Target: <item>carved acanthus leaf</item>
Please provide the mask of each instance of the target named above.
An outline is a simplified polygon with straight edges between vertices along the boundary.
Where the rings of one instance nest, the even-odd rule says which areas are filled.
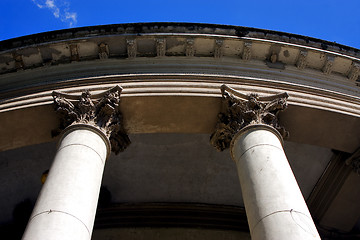
[[[61,116],[59,129],[53,132],[55,136],[67,127],[73,124],[79,124],[79,123],[91,125],[101,130],[108,138],[111,144],[112,152],[118,153],[125,150],[126,147],[131,143],[127,135],[123,125],[122,115],[119,108],[121,87],[117,86],[100,94],[94,95],[93,100],[89,91],[85,91],[79,96],[75,96],[54,91],[53,94],[56,112]]]
[[[254,124],[266,124],[275,128],[284,138],[288,137],[288,133],[284,128],[279,125],[277,116],[279,112],[287,107],[287,102],[288,94],[284,93],[277,95],[266,97],[260,97],[256,94],[251,94],[248,96],[238,92],[231,88],[223,84],[221,88],[222,92],[222,110],[218,116],[218,121],[214,132],[209,139],[211,143],[218,151],[222,151],[228,148],[232,139],[236,133],[246,126]]]

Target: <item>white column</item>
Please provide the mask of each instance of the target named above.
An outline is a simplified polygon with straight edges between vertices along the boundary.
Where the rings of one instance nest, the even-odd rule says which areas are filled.
[[[104,166],[107,156],[110,152],[110,143],[104,133],[98,129],[90,125],[82,124],[75,124],[65,129],[62,137],[59,143],[58,150],[48,176],[39,196],[25,232],[22,240],[88,240],[92,238],[91,237],[101,183]]]
[[[317,231],[300,190],[288,162],[282,146],[282,137],[273,127],[266,125],[261,124],[257,125],[250,125],[242,129],[234,136],[230,147],[231,155],[237,166],[240,182],[252,240],[305,240],[320,239]]]

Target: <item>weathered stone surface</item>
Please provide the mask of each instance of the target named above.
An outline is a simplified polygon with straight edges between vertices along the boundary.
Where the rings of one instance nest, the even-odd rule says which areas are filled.
[[[85,91],[79,96],[75,96],[54,91],[52,95],[54,99],[55,107],[56,112],[60,115],[61,119],[59,129],[53,131],[53,135],[57,135],[68,126],[78,123],[88,124],[98,128],[105,133],[105,134],[109,139],[111,143],[112,152],[118,153],[124,151],[130,143],[130,141],[123,126],[123,121],[119,106],[120,98],[120,94],[123,89],[117,86],[101,94],[95,95],[94,97],[97,101],[92,99],[89,91]]]
[[[98,48],[99,54],[99,58],[102,59],[108,59],[109,57],[109,48],[107,44],[105,43],[101,43],[99,46],[99,50]]]
[[[55,157],[48,176],[39,196],[22,239],[26,240],[41,239],[47,239],[60,240],[65,239],[90,240],[93,227],[101,182],[106,159],[109,152],[107,145],[100,134],[90,130],[84,125],[75,125],[75,127],[65,133],[59,144],[57,153]]]
[[[248,127],[235,136],[230,150],[232,158],[236,164],[238,171],[239,178],[250,231],[251,239],[256,240],[267,240],[271,239],[284,240],[290,239],[295,240],[320,240],[320,238],[299,187],[295,178],[283,149],[281,137],[275,132],[271,126],[262,124],[263,125],[252,125]]]
[[[266,97],[260,97],[256,94],[244,95],[225,85],[222,85],[221,89],[222,93],[222,109],[218,116],[218,121],[214,132],[209,139],[211,143],[217,150],[222,151],[228,148],[234,135],[247,125],[256,124],[266,124],[275,128],[284,138],[288,136],[288,132],[284,128],[279,125],[277,115],[279,111],[284,110],[287,106],[288,93],[284,93],[277,95]]]
[[[305,69],[305,68],[307,64],[307,59],[306,61],[308,53],[308,52],[304,50],[300,50],[299,53],[299,54],[296,65],[298,69]]]

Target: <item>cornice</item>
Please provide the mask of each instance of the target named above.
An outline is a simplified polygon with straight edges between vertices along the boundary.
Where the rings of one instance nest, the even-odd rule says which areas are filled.
[[[204,24],[158,23],[150,23],[146,24],[133,24],[98,26],[64,30],[28,36],[0,42],[0,75],[17,72],[19,76],[21,71],[42,68],[50,66],[111,59],[119,60],[123,59],[132,60],[136,58],[164,58],[175,57],[201,60],[205,58],[214,58],[218,63],[226,59],[231,59],[239,65],[246,63],[259,61],[265,63],[268,69],[288,70],[295,66],[300,71],[298,75],[305,74],[309,71],[316,70],[326,78],[335,76],[339,76],[350,85],[356,86],[360,70],[360,55],[359,50],[317,39],[291,34],[250,28]]]

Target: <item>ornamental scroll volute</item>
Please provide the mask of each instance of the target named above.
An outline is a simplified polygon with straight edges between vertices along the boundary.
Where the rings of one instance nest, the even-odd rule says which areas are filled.
[[[235,134],[248,125],[257,124],[264,124],[269,125],[276,129],[282,136],[284,138],[288,137],[288,132],[281,126],[279,124],[277,116],[279,112],[287,107],[287,102],[288,94],[284,93],[272,96],[264,97],[260,97],[256,94],[245,95],[225,85],[221,85],[222,97],[222,109],[218,116],[217,124],[213,133],[210,138],[210,142],[219,152],[229,148],[231,141]]]
[[[52,94],[55,106],[55,110],[60,116],[60,127],[52,132],[55,137],[57,135],[67,127],[73,124],[86,124],[91,125],[99,129],[107,136],[110,141],[112,151],[116,154],[125,150],[127,146],[131,143],[129,138],[124,128],[122,115],[119,106],[122,88],[118,86],[102,93],[98,94],[92,96],[89,91],[85,91],[79,96],[70,95],[54,91]]]

